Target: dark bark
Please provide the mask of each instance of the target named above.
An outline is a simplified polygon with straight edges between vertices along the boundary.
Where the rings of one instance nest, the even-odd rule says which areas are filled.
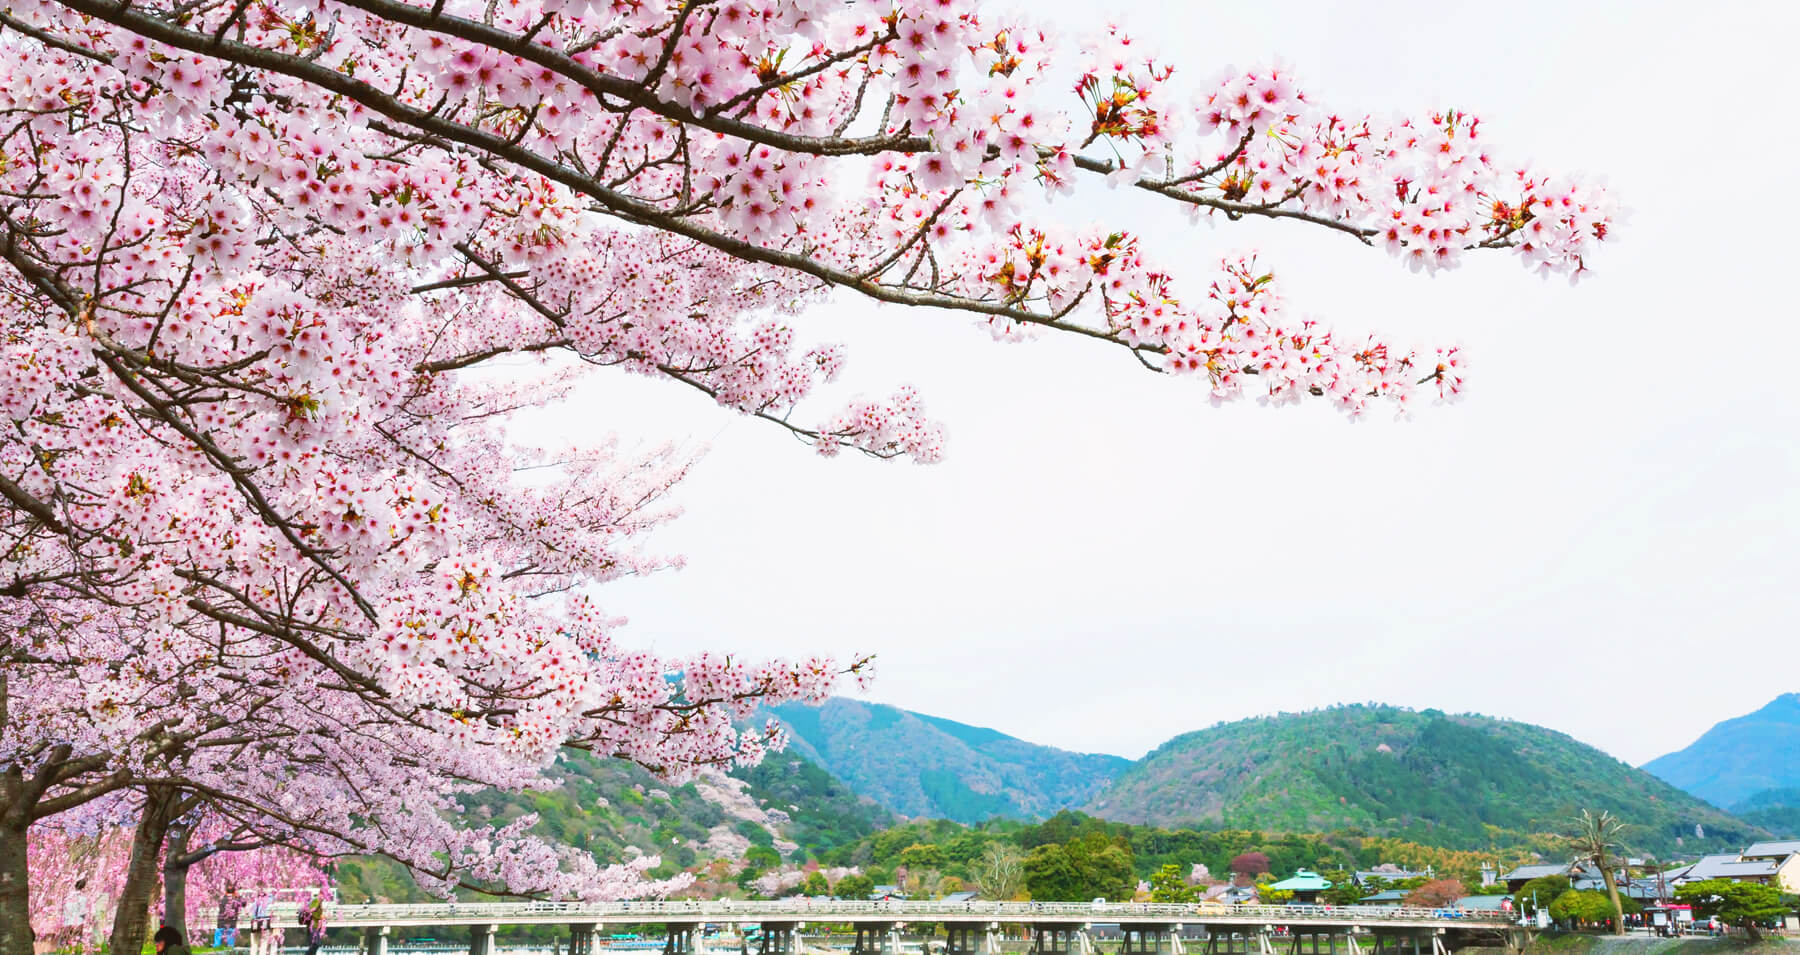
[[[167,834],[165,854],[162,871],[164,906],[164,923],[181,932],[185,938],[188,934],[186,901],[185,894],[188,872],[193,862],[188,855],[187,846],[192,833],[192,825],[185,821],[172,825]]]
[[[33,955],[33,938],[29,915],[29,897],[26,846],[26,824],[16,826],[0,818],[0,955]],[[51,926],[44,926],[46,932]]]
[[[110,940],[111,952],[139,953],[148,937],[149,903],[157,880],[159,855],[168,829],[175,816],[180,793],[165,786],[154,786],[149,788],[133,840],[131,856],[117,908]]]

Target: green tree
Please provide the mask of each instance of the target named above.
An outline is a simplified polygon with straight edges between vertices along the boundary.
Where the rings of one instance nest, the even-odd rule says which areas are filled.
[[[826,876],[821,872],[816,870],[807,874],[800,887],[802,894],[810,897],[823,896],[830,894],[830,888]]]
[[[1515,904],[1524,915],[1535,916],[1538,905],[1548,909],[1551,903],[1571,889],[1571,882],[1566,876],[1552,875],[1533,879],[1523,884],[1517,893],[1513,893]]]
[[[1625,899],[1621,904],[1623,912],[1615,910],[1613,900],[1603,892],[1588,890],[1570,890],[1563,893],[1550,903],[1548,909],[1550,916],[1555,919],[1598,924],[1614,920],[1619,914],[1636,912],[1641,910],[1635,900]]]
[[[1136,881],[1131,850],[1123,837],[1111,838],[1096,830],[1061,844],[1041,845],[1031,850],[1024,862],[1024,880],[1032,898],[1047,901],[1078,901],[1101,897],[1116,901],[1130,900],[1135,891]]]
[[[831,891],[836,898],[851,900],[866,900],[873,894],[875,883],[868,875],[859,874],[841,877]]]
[[[1575,831],[1566,837],[1577,862],[1589,862],[1599,869],[1612,912],[1612,929],[1615,934],[1624,934],[1623,910],[1613,872],[1613,851],[1619,848],[1619,840],[1625,828],[1625,824],[1604,810],[1597,814],[1584,809],[1575,823]]]
[[[1172,863],[1161,866],[1151,877],[1151,901],[1166,903],[1187,903],[1195,900],[1197,894],[1195,888],[1187,883],[1182,866]]]
[[[1292,890],[1271,888],[1272,883],[1258,883],[1256,888],[1259,901],[1264,904],[1271,905],[1278,905],[1285,904],[1293,899],[1295,894]]]
[[[913,843],[899,853],[899,862],[909,870],[920,869],[939,869],[944,863],[944,853],[941,847],[934,843]]]
[[[1744,928],[1752,941],[1761,941],[1760,924],[1783,917],[1791,908],[1785,903],[1779,890],[1771,886],[1720,879],[1708,879],[1685,884],[1675,889],[1676,900],[1692,905],[1697,916],[1718,918],[1724,923]]]

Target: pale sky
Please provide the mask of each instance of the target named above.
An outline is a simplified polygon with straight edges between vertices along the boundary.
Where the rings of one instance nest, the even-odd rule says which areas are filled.
[[[1786,194],[1800,172],[1800,84],[1788,68],[1800,7],[1782,3],[1560,2],[1172,3],[1116,0],[1038,6],[1042,17],[1075,28],[1109,12],[1196,77],[1281,58],[1318,101],[1348,112],[1475,111],[1497,156],[1605,176],[1632,214],[1581,286],[1534,278],[1505,254],[1483,255],[1436,279],[1411,274],[1383,253],[1291,222],[1191,227],[1177,211],[1118,192],[1056,210],[1079,221],[1103,214],[1148,236],[1162,262],[1206,264],[1228,249],[1259,248],[1296,312],[1319,316],[1342,332],[1380,331],[1422,343],[1461,342],[1471,355],[1471,392],[1461,404],[1350,424],[1328,406],[1211,408],[1199,383],[1147,374],[1115,347],[1055,339],[1002,346],[962,316],[876,307],[844,296],[801,322],[803,335],[849,344],[848,384],[873,395],[914,383],[950,434],[947,461],[934,467],[817,456],[769,425],[722,411],[681,386],[609,375],[553,419],[550,434],[586,441],[604,431],[711,448],[676,496],[686,514],[656,538],[660,550],[686,555],[686,569],[604,587],[601,602],[632,619],[624,640],[670,654],[712,647],[763,656],[876,651],[881,675],[867,697],[1069,749],[1137,756],[1175,734],[1246,716],[1365,700],[1541,722],[1637,764],[1800,685],[1800,449],[1800,335],[1789,285],[1797,268]]]

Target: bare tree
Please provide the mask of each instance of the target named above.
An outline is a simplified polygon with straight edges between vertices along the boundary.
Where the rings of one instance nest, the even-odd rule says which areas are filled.
[[[1575,831],[1565,838],[1574,855],[1575,863],[1591,863],[1598,868],[1609,898],[1613,913],[1613,933],[1624,934],[1622,905],[1613,871],[1613,851],[1620,849],[1619,838],[1626,827],[1624,823],[1604,810],[1597,814],[1584,809],[1575,823]]]
[[[989,844],[976,864],[973,875],[975,884],[982,898],[994,901],[1006,901],[1015,899],[1024,885],[1023,852],[1011,843],[996,842]]]

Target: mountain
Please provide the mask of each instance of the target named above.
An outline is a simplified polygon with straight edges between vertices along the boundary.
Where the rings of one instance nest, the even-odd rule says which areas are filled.
[[[1800,838],[1800,788],[1789,787],[1763,790],[1731,807],[1733,814],[1746,821],[1764,828],[1782,838]]]
[[[1717,805],[1726,806],[1742,802],[1764,790],[1800,787],[1800,692],[1781,695],[1758,711],[1716,724],[1690,746],[1648,762],[1642,768],[1672,784]]]
[[[901,815],[938,817],[975,823],[992,817],[1039,818],[1092,800],[1130,761],[1118,756],[1076,753],[1029,743],[999,732],[883,705],[833,697],[818,708],[791,703],[769,708],[769,713],[788,727],[793,750],[815,762],[865,796]]]
[[[1661,853],[1738,846],[1766,834],[1645,773],[1565,735],[1541,727],[1479,716],[1360,705],[1238,721],[1173,738],[1122,774],[1087,807],[1090,813],[1121,821],[1169,826],[1256,828],[1293,832],[1351,829],[1433,845],[1466,849],[1524,842],[1532,835],[1564,830],[1580,809],[1610,810],[1634,825],[1630,848]]]
[[[555,841],[591,852],[602,864],[618,862],[642,850],[661,854],[663,865],[655,873],[667,875],[720,859],[742,861],[753,847],[767,847],[787,861],[819,856],[857,841],[896,821],[891,813],[863,797],[799,753],[770,753],[760,764],[670,787],[633,763],[583,754],[566,755],[549,773],[561,784],[550,790],[520,793],[482,791],[463,798],[466,817],[473,824],[505,824],[531,812],[540,817],[533,831]],[[338,863],[335,879],[349,898],[382,896],[397,901],[417,901],[426,898],[399,866],[385,860],[364,858]]]

